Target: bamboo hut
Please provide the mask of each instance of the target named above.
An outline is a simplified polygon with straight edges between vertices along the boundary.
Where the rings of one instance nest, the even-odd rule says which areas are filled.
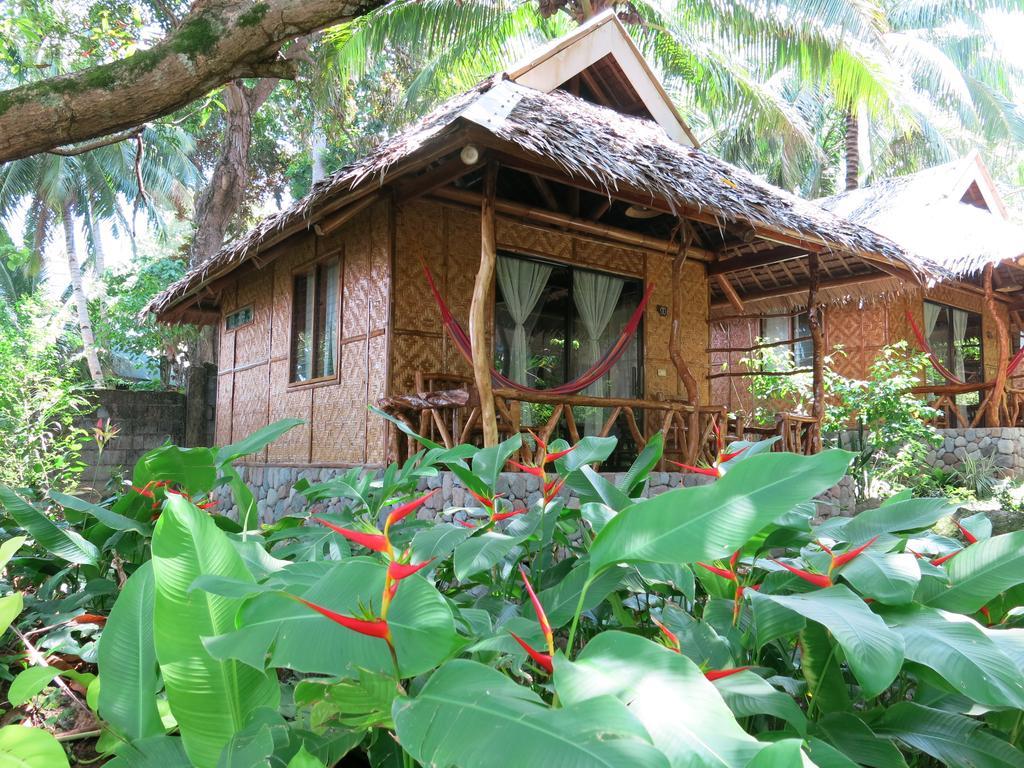
[[[712,426],[725,423],[725,405],[712,397],[710,311],[723,301],[735,315],[750,315],[757,300],[792,295],[814,308],[853,286],[890,282],[913,283],[934,276],[933,269],[888,238],[769,185],[699,149],[666,93],[614,15],[606,13],[513,68],[452,99],[360,160],[318,183],[308,196],[264,221],[162,293],[149,307],[162,322],[215,323],[220,331],[216,437],[222,444],[282,417],[301,417],[307,422],[251,461],[280,466],[374,466],[405,452],[404,438],[366,408],[377,403],[418,429],[447,444],[465,440],[486,444],[529,427],[545,437],[618,434],[624,451],[639,450],[656,432],[664,433],[669,453],[694,463],[709,449]],[[789,448],[815,450],[818,412],[779,420]],[[812,322],[813,366],[820,380],[823,345],[820,323]]]

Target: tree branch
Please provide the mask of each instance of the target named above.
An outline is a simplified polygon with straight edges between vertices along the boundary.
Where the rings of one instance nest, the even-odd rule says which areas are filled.
[[[139,126],[139,127],[123,131],[104,137],[73,146],[67,147],[55,147],[47,151],[50,154],[65,156],[73,156],[83,154],[102,147],[118,143],[132,138],[141,136],[145,126]]]
[[[286,42],[328,26],[351,20],[383,4],[386,0],[263,0],[254,4],[248,0],[208,0],[196,3],[190,13],[161,43],[121,60],[0,92],[0,163],[122,131],[176,111],[227,82],[260,70],[260,76],[266,77],[268,63],[281,61],[277,55]],[[280,77],[282,73],[275,62],[272,77]]]

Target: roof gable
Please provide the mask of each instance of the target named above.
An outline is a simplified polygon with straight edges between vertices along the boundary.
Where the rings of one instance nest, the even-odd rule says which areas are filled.
[[[508,78],[522,85],[548,93],[571,83],[589,89],[596,98],[588,99],[626,114],[650,116],[672,139],[686,146],[699,146],[697,141],[649,65],[613,11],[606,11],[506,71]]]

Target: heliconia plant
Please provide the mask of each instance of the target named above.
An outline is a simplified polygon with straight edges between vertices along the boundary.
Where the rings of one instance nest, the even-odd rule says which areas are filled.
[[[99,681],[93,702],[103,734],[97,746],[119,766],[179,765],[332,766],[361,751],[371,765],[477,768],[496,766],[787,768],[791,766],[1024,766],[1024,531],[993,536],[982,517],[961,522],[958,543],[931,530],[956,507],[943,499],[898,498],[852,517],[826,517],[813,501],[843,478],[852,455],[832,450],[808,457],[772,451],[772,442],[718,445],[712,481],[645,498],[646,477],[663,459],[660,437],[643,446],[629,471],[612,476],[594,470],[615,449],[615,439],[586,437],[575,444],[516,436],[492,448],[444,448],[429,442],[405,463],[376,471],[353,469],[320,483],[298,485],[308,508],[262,526],[232,461],[261,449],[289,425],[279,423],[225,449],[162,448],[142,458],[125,493],[100,505],[53,493],[72,526],[55,526],[40,505],[0,487],[6,523],[83,574],[65,590],[126,576],[114,604],[82,597],[76,604],[98,634]],[[465,493],[463,506],[432,516],[422,514],[442,472],[452,472]],[[505,471],[526,472],[537,490],[531,503],[511,502],[500,486]],[[243,514],[235,522],[204,506],[219,485],[230,487]]]

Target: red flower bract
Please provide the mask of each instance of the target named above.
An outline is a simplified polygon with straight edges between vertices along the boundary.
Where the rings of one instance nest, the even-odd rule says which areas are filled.
[[[957,550],[942,556],[934,559],[930,561],[931,565],[937,566],[941,565],[954,557],[959,554],[963,550]]]
[[[416,573],[431,564],[437,558],[431,558],[428,560],[414,565],[412,564],[401,563],[397,561],[390,562],[388,568],[388,574],[392,580],[398,581],[406,578]]]
[[[352,530],[338,526],[325,520],[318,518],[312,518],[317,522],[348,539],[365,547],[373,551],[380,552],[384,552],[388,550],[388,543],[387,539],[384,535]]]
[[[875,536],[864,544],[854,549],[834,557],[830,566],[830,570],[841,567],[854,559],[858,556],[874,543],[879,537]]]
[[[678,462],[671,460],[667,460],[672,464],[690,472],[713,477],[720,477],[720,472],[716,467],[706,468],[698,467]]]
[[[712,573],[731,581],[737,581],[737,578],[734,572],[713,566],[703,562],[698,562],[697,564]]]
[[[513,460],[509,460],[508,463],[520,471],[530,474],[542,479],[545,477],[545,473],[542,467],[524,465]]]
[[[659,629],[668,642],[670,649],[678,653],[681,653],[681,644],[677,635],[670,630],[660,621],[651,615],[651,619]]]
[[[493,514],[492,520],[496,522],[526,513],[528,509],[524,508],[520,508],[515,510]]]
[[[521,564],[519,569],[526,588],[536,613],[542,630],[550,648],[553,644],[553,635],[552,630],[542,606],[528,578],[524,567]]]
[[[382,639],[389,639],[390,634],[387,622],[381,619],[369,620],[346,616],[298,597],[293,598],[317,612],[344,627],[361,634]]]
[[[795,575],[808,582],[822,588],[829,587],[833,585],[831,580],[827,575],[817,574],[808,571],[799,569],[778,560],[772,560],[777,564],[783,567]]]
[[[514,633],[509,633],[533,660],[549,674],[553,674],[553,665],[551,655],[540,652],[536,650]]]
[[[976,536],[963,526],[960,522],[956,522],[956,525],[966,541],[970,544],[975,544],[978,540]]]
[[[709,681],[713,681],[730,676],[749,669],[749,666],[744,666],[740,667],[721,670],[709,670],[703,673]]]
[[[429,492],[418,498],[401,505],[392,510],[389,514],[386,520],[386,526],[390,526],[400,521],[420,507],[423,503],[440,490],[439,488]]]

